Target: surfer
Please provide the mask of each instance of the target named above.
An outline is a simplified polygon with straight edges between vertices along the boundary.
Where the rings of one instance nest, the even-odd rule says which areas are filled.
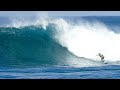
[[[102,62],[104,62],[104,56],[100,53],[96,56],[100,56]]]

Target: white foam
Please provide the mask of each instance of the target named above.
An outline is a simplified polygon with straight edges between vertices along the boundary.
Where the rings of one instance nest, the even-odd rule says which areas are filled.
[[[120,34],[117,34],[112,31],[109,27],[102,23],[98,22],[90,22],[78,23],[75,25],[65,21],[64,19],[60,19],[53,22],[57,24],[57,29],[56,27],[57,32],[55,36],[55,37],[59,43],[63,46],[69,48],[67,49],[76,55],[80,57],[84,57],[96,60],[99,59],[96,55],[100,52],[101,53],[104,55],[106,60],[113,61],[119,61],[120,59],[120,54],[119,56],[120,50]]]

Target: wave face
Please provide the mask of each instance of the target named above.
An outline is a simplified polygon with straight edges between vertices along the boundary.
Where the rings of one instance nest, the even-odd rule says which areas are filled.
[[[65,56],[66,56],[68,52],[66,48],[63,47],[57,43],[49,36],[47,32],[40,28],[32,27],[28,26],[30,27],[25,27],[21,29],[13,28],[0,28],[2,32],[0,32],[0,55],[1,59],[0,64],[5,65],[38,65],[56,65],[62,63],[63,60],[64,62]],[[3,32],[4,31],[6,32]]]
[[[88,66],[98,66],[103,64],[99,62],[100,58],[96,56],[99,52],[103,54],[105,56],[105,60],[111,62],[115,62],[120,61],[120,42],[119,25],[111,22],[114,19],[108,18],[102,19],[94,17],[90,18],[72,17],[67,18],[65,17],[62,18],[58,17],[53,18],[47,17],[39,17],[41,18],[29,19],[18,19],[12,18],[10,23],[0,27],[0,65],[3,66],[30,66],[34,67],[39,66],[53,65],[66,66],[64,65],[71,66],[79,66],[83,67]],[[103,21],[106,20],[108,21]]]

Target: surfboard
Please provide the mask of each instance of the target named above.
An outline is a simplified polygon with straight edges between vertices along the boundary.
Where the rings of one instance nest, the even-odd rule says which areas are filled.
[[[105,61],[101,61],[102,63],[107,64],[109,63]]]
[[[108,62],[104,62],[104,64],[108,64]]]

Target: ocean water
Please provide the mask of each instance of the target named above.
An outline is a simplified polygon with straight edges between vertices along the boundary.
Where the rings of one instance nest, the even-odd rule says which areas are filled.
[[[53,17],[40,17],[22,17],[18,18],[14,17],[0,17],[0,79],[119,79],[120,77],[120,21],[120,16],[85,16],[81,17],[77,16]],[[102,53],[105,57],[106,64],[102,62],[98,56],[95,56],[99,53]]]

